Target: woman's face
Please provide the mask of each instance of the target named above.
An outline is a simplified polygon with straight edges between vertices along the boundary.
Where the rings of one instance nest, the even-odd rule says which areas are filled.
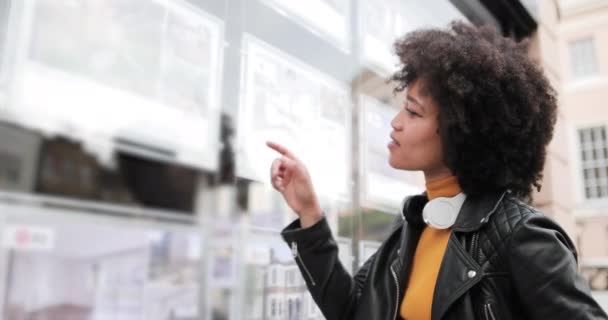
[[[393,129],[391,133],[391,141],[388,146],[390,152],[389,163],[393,168],[405,170],[423,170],[428,182],[430,177],[450,172],[443,163],[442,143],[438,131],[438,119],[439,109],[432,97],[426,93],[419,80],[410,84],[407,89],[405,103],[399,112],[390,123]]]

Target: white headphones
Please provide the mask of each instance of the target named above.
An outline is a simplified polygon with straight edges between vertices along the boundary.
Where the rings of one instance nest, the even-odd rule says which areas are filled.
[[[453,197],[438,197],[427,202],[423,209],[422,215],[425,223],[430,226],[436,229],[446,229],[452,227],[456,221],[461,208],[466,198],[465,194],[462,192]]]

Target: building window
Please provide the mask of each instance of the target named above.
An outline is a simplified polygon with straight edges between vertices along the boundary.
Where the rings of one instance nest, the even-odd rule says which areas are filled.
[[[301,307],[301,303],[300,299],[296,298],[295,303],[295,319],[300,319]]]
[[[310,295],[309,294],[308,299],[309,311],[310,315],[314,316],[318,314],[318,308],[316,304]]]
[[[598,126],[579,130],[580,153],[581,159],[585,199],[595,199],[608,198],[608,145],[606,135],[606,126]]]
[[[296,270],[288,270],[287,273],[287,286],[295,286],[297,285],[296,280],[297,279],[296,274]]]
[[[277,272],[276,268],[272,268],[271,273],[271,286],[275,286],[277,283]]]
[[[593,38],[586,38],[573,41],[569,43],[570,61],[571,65],[572,79],[578,80],[590,77],[598,74],[599,72],[598,63],[595,51],[595,46]]]
[[[275,299],[271,299],[271,317],[275,317],[276,313],[276,301]]]

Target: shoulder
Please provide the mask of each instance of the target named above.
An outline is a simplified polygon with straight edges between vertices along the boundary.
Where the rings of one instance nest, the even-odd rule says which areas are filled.
[[[510,195],[505,195],[505,197],[501,200],[496,209],[487,221],[487,226],[482,230],[495,234],[499,239],[496,240],[504,241],[512,235],[514,231],[515,231],[533,217],[538,216],[545,216],[538,209]]]
[[[501,234],[508,236],[524,228],[527,224],[542,222],[548,226],[559,228],[558,224],[554,221],[541,210],[511,195],[506,195],[502,200],[493,216],[488,221],[493,227],[499,230]]]
[[[507,257],[516,255],[522,251],[531,252],[528,248],[549,248],[558,246],[572,253],[576,258],[576,253],[572,242],[560,225],[536,207],[530,205],[525,202],[510,195],[506,195],[500,202],[494,212],[483,227],[479,230],[480,248],[482,253],[480,263],[490,262],[496,266],[506,262]]]
[[[521,200],[511,196],[506,196],[503,200],[498,210],[495,212],[495,216],[490,219],[493,228],[492,232],[499,236],[501,241],[506,249],[510,251],[517,250],[519,247],[533,245],[548,241],[565,248],[576,256],[576,254],[573,243],[563,228],[555,221],[539,209],[526,203]]]
[[[561,233],[565,233],[561,226],[543,211],[519,199],[512,196],[505,196],[501,205],[501,210],[498,210],[497,215],[497,220],[501,221],[505,229],[508,229],[510,234],[521,232],[530,227],[534,226],[539,228],[552,229]]]

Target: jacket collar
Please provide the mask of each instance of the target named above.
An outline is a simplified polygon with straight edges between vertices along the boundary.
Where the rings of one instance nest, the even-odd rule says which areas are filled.
[[[469,232],[477,230],[488,221],[490,217],[497,209],[500,203],[506,194],[510,193],[510,189],[499,192],[490,192],[474,196],[468,196],[464,202],[453,228],[454,231],[463,232]],[[422,218],[422,210],[428,201],[426,192],[420,194],[406,197],[402,203],[401,212],[404,218],[412,227],[423,228],[425,224]]]

